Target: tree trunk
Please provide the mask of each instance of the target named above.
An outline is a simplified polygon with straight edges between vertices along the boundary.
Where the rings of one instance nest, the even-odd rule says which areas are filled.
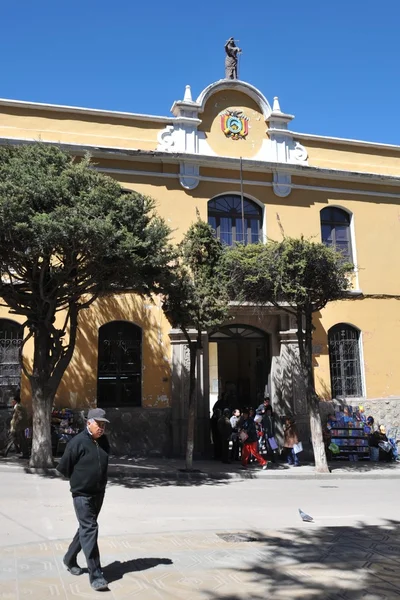
[[[300,358],[302,372],[305,385],[307,405],[309,413],[311,435],[315,464],[315,468],[318,473],[329,473],[322,431],[322,425],[319,407],[319,400],[316,394],[312,361],[312,308],[310,307],[305,312],[305,330],[303,336],[303,313],[297,312],[297,320]]]
[[[49,393],[43,385],[37,382],[31,382],[32,392],[33,431],[31,456],[29,466],[36,468],[52,468],[54,465],[52,452],[51,429],[51,414],[55,393]]]
[[[195,430],[196,404],[197,395],[196,382],[196,370],[197,348],[197,343],[190,342],[189,346],[190,354],[190,371],[189,378],[190,382],[189,389],[188,417],[187,426],[186,460],[186,470],[190,471],[193,467],[194,436]]]

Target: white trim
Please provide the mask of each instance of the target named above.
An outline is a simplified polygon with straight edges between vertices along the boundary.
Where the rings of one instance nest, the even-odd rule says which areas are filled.
[[[396,151],[400,151],[400,145],[390,144],[377,142],[373,142],[348,138],[341,138],[329,136],[324,136],[316,134],[310,134],[291,131],[294,136],[295,136],[305,140],[316,141],[320,141],[326,143],[330,143],[346,145],[353,145],[357,146],[381,149],[391,149]]]
[[[184,161],[188,164],[192,163],[198,166],[213,167],[217,166],[223,169],[238,171],[239,159],[225,156],[210,156],[193,154],[160,152],[152,150],[143,150],[136,148],[123,148],[111,146],[103,146],[87,144],[78,144],[67,142],[56,142],[52,140],[41,140],[42,143],[56,145],[68,150],[83,154],[88,150],[93,150],[93,156],[104,158],[118,158],[129,161],[145,161],[154,160],[174,164]],[[243,158],[243,169],[256,172],[271,173],[279,172],[284,174],[315,178],[344,181],[383,186],[400,187],[400,176],[363,172],[357,172],[298,165],[291,163],[281,163]],[[382,193],[359,190],[349,190],[345,188],[335,188],[304,186],[297,184],[290,184],[292,189],[313,189],[319,191],[326,191],[352,193],[359,193],[367,195],[398,198],[399,194]],[[19,138],[0,136],[0,145],[5,141],[17,145],[25,143],[35,143],[39,141],[32,138]],[[262,181],[253,183],[263,185]]]
[[[253,202],[261,208],[262,214],[262,232],[261,230],[262,238],[262,243],[266,243],[267,239],[267,234],[266,211],[266,207],[267,205],[263,203],[254,196],[244,192],[243,195],[244,199],[247,199]],[[211,201],[223,196],[230,195],[240,196],[240,191],[234,190],[236,191],[232,191],[228,191],[218,194],[210,198],[207,202],[207,219],[208,217],[208,203]],[[243,184],[245,183],[243,180]],[[270,185],[272,186],[272,182]]]
[[[332,193],[337,193],[361,195],[377,197],[400,199],[400,194],[367,191],[363,190],[339,188],[334,188],[319,186],[311,186],[294,184],[290,184],[291,189],[302,189],[312,191],[326,191]],[[148,171],[141,171],[129,169],[124,169],[100,167],[95,168],[102,172],[138,176],[143,176],[167,178],[179,178],[179,174]],[[197,176],[193,175],[190,177],[203,181],[225,183],[240,185],[240,180],[232,178],[222,178],[199,175]],[[253,185],[263,187],[273,187],[274,183],[254,180],[243,180],[243,185]]]
[[[163,122],[168,123],[175,120],[173,117],[168,117],[120,111],[116,111],[75,106],[51,104],[35,102],[7,99],[0,98],[0,107],[5,106],[21,108],[26,108],[38,110],[45,110],[57,112],[65,112],[85,115],[106,116],[114,118],[120,118],[134,120]]]
[[[364,398],[368,398],[367,397],[366,374],[365,369],[364,353],[363,344],[363,333],[359,328],[359,345],[360,363],[361,379],[362,389],[362,393]]]
[[[272,112],[271,106],[265,96],[254,86],[244,81],[238,80],[222,79],[211,84],[204,89],[197,98],[196,103],[198,105],[200,114],[204,111],[205,105],[208,99],[214,94],[220,91],[227,90],[236,90],[241,92],[253,99],[262,111],[265,120],[269,118]]]

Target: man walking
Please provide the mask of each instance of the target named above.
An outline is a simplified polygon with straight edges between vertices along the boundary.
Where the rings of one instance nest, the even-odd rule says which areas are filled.
[[[103,408],[89,409],[86,428],[69,442],[57,468],[59,472],[70,480],[70,486],[76,515],[79,523],[79,527],[63,559],[64,564],[70,573],[74,575],[81,575],[82,571],[77,562],[77,556],[82,548],[86,558],[91,586],[96,591],[108,589],[108,584],[103,575],[100,560],[98,545],[98,526],[97,519],[102,506],[107,480],[108,461],[110,446],[104,432],[107,421]]]
[[[10,449],[13,444],[16,450],[16,451],[22,453],[22,458],[29,458],[29,451],[25,431],[28,426],[28,419],[27,412],[21,401],[19,393],[14,396],[13,403],[13,413],[10,425],[10,440],[4,452],[4,456],[7,456]]]
[[[222,415],[218,421],[218,426],[220,435],[222,451],[222,462],[228,464],[230,463],[229,456],[229,443],[231,439],[232,429],[230,418],[230,410],[227,408],[225,408]]]

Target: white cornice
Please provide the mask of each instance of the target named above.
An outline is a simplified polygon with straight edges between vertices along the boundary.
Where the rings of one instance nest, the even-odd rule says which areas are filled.
[[[397,151],[400,151],[400,145],[382,143],[378,142],[373,142],[361,140],[352,139],[348,138],[342,138],[302,133],[291,131],[292,135],[299,139],[306,140],[314,141],[318,141],[324,143],[330,143],[340,145],[347,145],[364,147],[380,149],[385,149]]]
[[[0,107],[5,106],[21,108],[25,108],[58,112],[72,113],[84,116],[86,115],[103,116],[113,118],[118,118],[131,120],[152,121],[166,123],[170,123],[174,121],[174,117],[157,116],[144,114],[115,111],[80,107],[33,102],[23,101],[8,99],[0,99]]]
[[[57,145],[70,152],[78,155],[82,155],[88,152],[94,157],[108,159],[144,162],[152,161],[161,163],[178,164],[184,162],[189,165],[200,167],[218,168],[232,170],[239,174],[240,159],[221,156],[210,156],[194,154],[153,151],[145,151],[138,149],[131,149],[75,144],[57,143],[53,141],[40,140],[44,143]],[[400,187],[400,176],[395,176],[382,174],[340,170],[286,163],[271,162],[242,158],[243,171],[249,171],[267,173],[274,173],[278,171],[287,175],[317,178],[321,179],[368,184]],[[0,137],[0,145],[38,143],[34,140]],[[303,187],[294,183],[293,189]],[[261,186],[264,182],[258,182]]]

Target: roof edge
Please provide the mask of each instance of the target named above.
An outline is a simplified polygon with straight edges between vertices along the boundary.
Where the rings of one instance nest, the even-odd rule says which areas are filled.
[[[47,110],[57,112],[67,112],[76,114],[100,116],[108,116],[131,120],[152,121],[166,123],[170,123],[174,121],[174,117],[160,116],[109,110],[82,107],[76,106],[62,105],[43,103],[0,98],[0,106],[7,106],[21,108],[28,108],[38,110]]]

